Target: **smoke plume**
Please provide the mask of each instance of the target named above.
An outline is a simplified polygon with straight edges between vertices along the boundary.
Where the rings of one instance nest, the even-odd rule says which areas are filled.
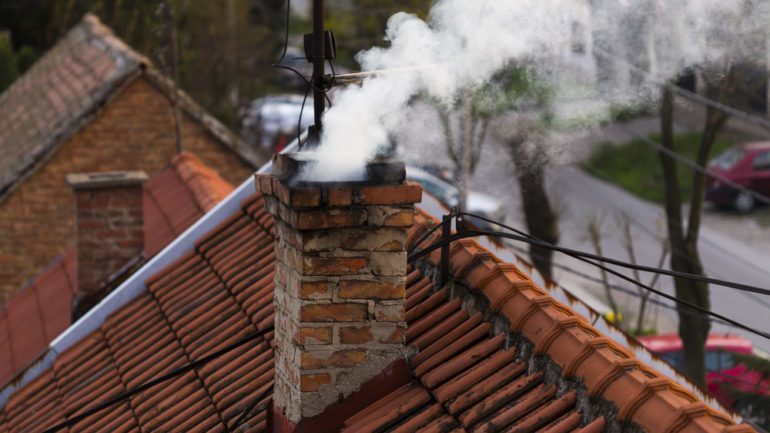
[[[760,56],[764,65],[766,40],[762,22],[767,19],[768,1],[716,0],[603,0],[592,1],[534,0],[439,0],[433,6],[427,21],[406,13],[398,13],[389,18],[385,38],[389,45],[385,48],[375,48],[359,53],[357,60],[365,71],[430,65],[407,72],[375,75],[361,84],[338,90],[332,108],[325,113],[321,144],[316,151],[318,162],[305,173],[305,178],[322,181],[351,179],[360,176],[366,161],[374,157],[406,123],[410,101],[419,93],[449,104],[464,90],[485,84],[497,71],[513,62],[529,65],[560,91],[578,86],[596,85],[601,75],[607,97],[630,99],[647,96],[664,80],[671,79],[691,65],[720,64]],[[621,86],[621,75],[632,77],[640,71],[650,71],[634,83]],[[417,138],[404,146],[419,145]]]

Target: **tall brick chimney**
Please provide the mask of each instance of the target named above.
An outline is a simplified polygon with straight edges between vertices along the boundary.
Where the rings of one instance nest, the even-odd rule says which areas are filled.
[[[129,263],[143,252],[144,244],[143,201],[143,185],[147,178],[145,172],[132,171],[128,172],[115,172],[72,174],[65,176],[73,191],[75,202],[77,253],[77,290],[73,307],[73,317],[78,317],[101,299],[104,295],[104,285],[110,278],[126,267]]]
[[[406,238],[414,217],[414,204],[422,199],[419,185],[406,183],[403,163],[370,164],[368,177],[365,181],[331,183],[297,182],[294,175],[301,170],[304,158],[296,154],[274,156],[273,174],[256,176],[257,190],[264,194],[266,207],[276,222],[275,327],[275,356],[274,421],[275,431],[303,431],[303,421],[323,413],[328,406],[359,390],[363,384],[382,372],[391,364],[405,358],[405,279],[407,267]]]

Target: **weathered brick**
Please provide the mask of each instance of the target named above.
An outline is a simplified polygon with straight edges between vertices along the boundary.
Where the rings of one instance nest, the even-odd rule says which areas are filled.
[[[349,327],[339,327],[339,341],[343,344],[359,344],[373,342],[375,337],[372,334],[370,326],[353,326]]]
[[[341,233],[337,230],[316,230],[310,231],[302,232],[302,250],[308,252],[327,251],[335,249],[340,247],[340,239]]]
[[[339,368],[351,368],[364,362],[366,358],[366,349],[344,349],[335,351],[318,351],[302,352],[300,364],[301,368],[310,370],[315,369],[330,368],[334,367]]]
[[[366,320],[367,314],[367,308],[366,304],[360,303],[321,303],[319,304],[305,304],[300,307],[300,321],[305,322],[349,322]]]
[[[366,219],[367,215],[365,209],[359,208],[340,208],[336,209],[328,209],[308,211],[296,211],[296,219],[293,223],[295,227],[301,230],[315,230],[333,228],[353,227],[361,225]]]
[[[359,189],[356,199],[358,203],[366,205],[381,205],[404,204],[412,204],[421,202],[422,189],[417,183],[408,183],[401,185],[391,185],[363,187]]]
[[[273,190],[272,186],[273,184],[273,174],[255,174],[255,185],[257,192],[267,195],[273,195]]]
[[[399,228],[381,228],[379,229],[350,229],[342,233],[342,237],[340,241],[339,246],[344,249],[349,250],[386,251],[404,251],[407,237],[406,230]]]
[[[405,285],[402,283],[396,283],[379,280],[344,280],[339,282],[338,296],[341,298],[352,299],[405,299]]]
[[[328,373],[316,373],[312,374],[302,374],[300,381],[300,390],[303,392],[312,392],[317,391],[324,385],[328,385],[332,383],[332,376]]]
[[[345,275],[358,273],[370,263],[368,257],[321,257],[307,256],[303,258],[303,273],[306,275]]]
[[[383,221],[382,225],[386,227],[409,227],[413,224],[414,220],[414,211],[410,210],[402,210],[386,216]]]
[[[328,189],[327,196],[327,202],[329,206],[348,206],[352,204],[352,188],[348,187],[333,187]]]
[[[407,252],[371,252],[369,258],[369,266],[373,274],[380,276],[402,276],[406,274],[406,270]]]
[[[374,307],[374,316],[376,321],[383,322],[403,322],[405,319],[405,308],[403,304],[391,305],[385,305],[377,303]]]
[[[291,188],[280,182],[275,182],[273,186],[273,194],[285,205],[295,208],[307,208],[320,206],[321,201],[321,191],[316,188]]]
[[[302,345],[331,344],[332,342],[332,328],[328,326],[324,327],[300,327],[294,335],[293,339],[295,343]]]
[[[326,281],[303,281],[298,283],[300,285],[299,296],[300,298],[305,300],[320,299],[326,299],[331,298],[334,285],[333,283]]]
[[[368,343],[377,343],[394,344],[403,343],[405,333],[402,325],[391,323],[382,324],[376,323],[371,324],[339,327],[339,340],[341,344],[364,345]]]

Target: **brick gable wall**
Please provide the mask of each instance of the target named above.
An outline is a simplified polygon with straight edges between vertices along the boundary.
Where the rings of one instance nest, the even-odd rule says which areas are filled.
[[[65,180],[66,173],[129,170],[142,170],[151,175],[168,165],[176,151],[172,112],[169,99],[145,79],[139,78],[128,84],[111,99],[94,118],[67,140],[15,190],[0,205],[0,300],[4,300],[75,241],[73,196]],[[224,178],[234,184],[239,184],[253,172],[253,168],[218,142],[198,124],[183,115],[182,133],[184,150],[195,154],[206,164],[219,171]]]

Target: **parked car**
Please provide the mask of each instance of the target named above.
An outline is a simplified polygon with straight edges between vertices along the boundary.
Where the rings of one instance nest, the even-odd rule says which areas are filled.
[[[731,407],[737,403],[731,393],[731,389],[736,388],[741,391],[749,393],[760,392],[770,395],[770,381],[762,380],[761,374],[749,369],[735,358],[733,354],[760,356],[766,356],[754,349],[751,342],[747,339],[736,335],[713,333],[707,338],[705,363],[706,369],[706,382],[708,391],[724,405]],[[639,342],[652,352],[656,354],[681,373],[685,371],[683,345],[678,334],[664,334],[655,336],[639,337]]]
[[[760,202],[750,190],[764,196],[770,196],[770,142],[757,142],[738,145],[729,149],[708,163],[708,170],[717,176],[709,176],[706,191],[706,200],[718,206],[731,206],[738,211],[744,213],[749,212]],[[749,190],[739,190],[719,178],[724,178]]]
[[[420,168],[413,166],[406,166],[406,172],[407,178],[420,184],[424,190],[433,196],[445,206],[451,209],[459,204],[460,192],[458,188],[446,181]],[[468,194],[467,200],[468,212],[476,214],[495,221],[504,221],[505,214],[502,202],[493,197],[483,193],[471,190]],[[476,220],[469,218],[468,220],[480,228],[490,228],[491,225],[481,220]]]
[[[284,94],[268,96],[254,100],[246,109],[242,117],[242,135],[246,141],[271,152],[279,152],[297,136],[300,113],[302,109],[303,95]],[[312,99],[308,98],[305,105],[300,129],[304,130],[313,123],[313,116]]]

